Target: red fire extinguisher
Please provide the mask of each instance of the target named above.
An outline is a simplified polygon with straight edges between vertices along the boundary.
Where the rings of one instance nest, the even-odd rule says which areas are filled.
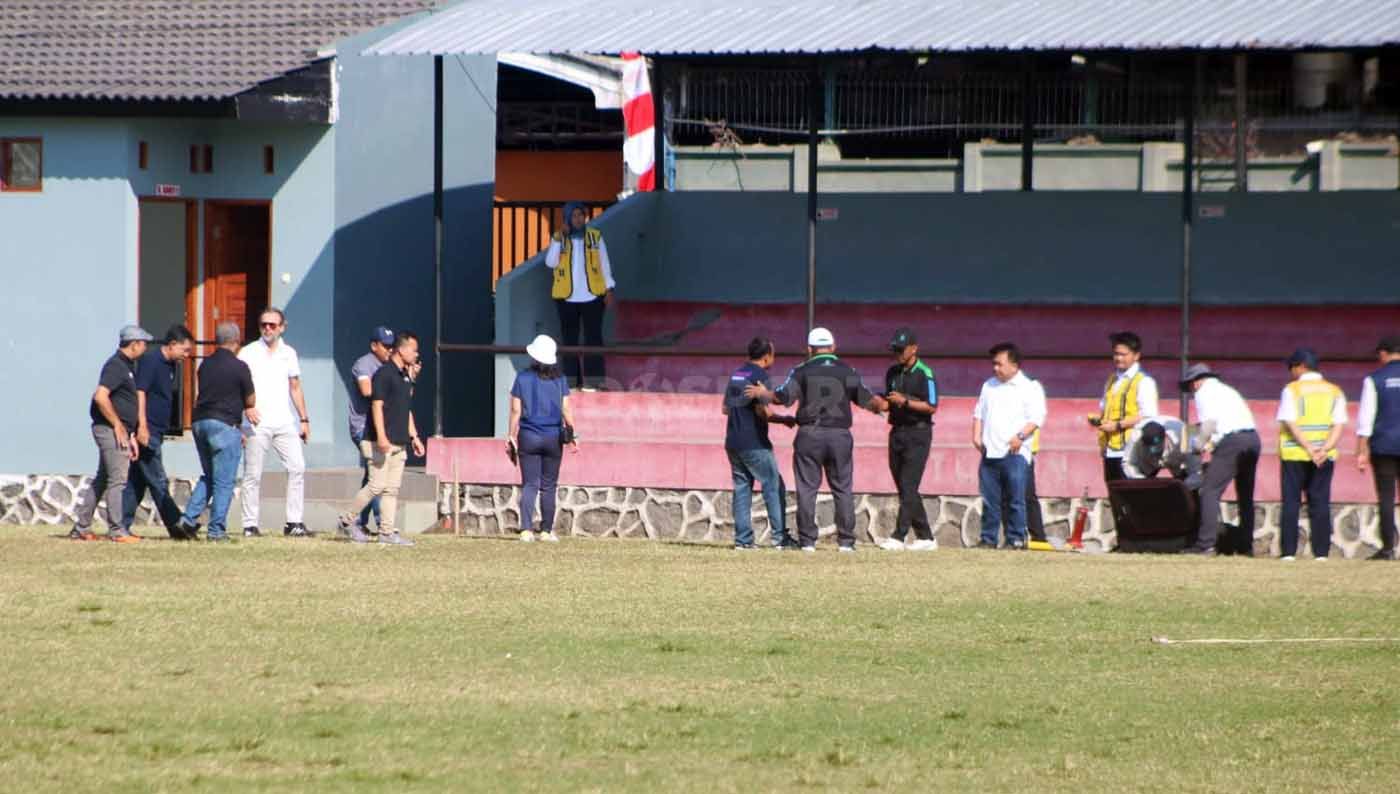
[[[1083,550],[1083,545],[1082,537],[1087,524],[1089,512],[1088,502],[1089,496],[1087,487],[1085,487],[1080,506],[1076,509],[1071,537],[1068,544],[1073,548]]]

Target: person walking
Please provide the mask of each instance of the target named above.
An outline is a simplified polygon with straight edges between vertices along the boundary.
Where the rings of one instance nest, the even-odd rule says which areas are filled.
[[[139,455],[130,470],[124,493],[122,526],[130,533],[139,506],[146,492],[150,492],[158,516],[172,539],[181,540],[187,539],[178,526],[182,512],[171,496],[162,457],[163,438],[171,419],[177,364],[188,360],[193,348],[193,335],[185,325],[175,325],[168,329],[159,347],[149,349],[137,362],[135,384],[138,402],[138,435]]]
[[[259,316],[260,338],[242,348],[237,356],[248,365],[261,400],[258,409],[263,421],[257,426],[244,424],[246,444],[242,490],[242,524],[244,537],[260,537],[260,489],[265,457],[269,448],[276,452],[287,474],[285,537],[310,537],[313,533],[303,524],[305,467],[303,445],[309,442],[310,422],[300,381],[301,374],[297,352],[281,338],[287,326],[284,311],[270,305]]]
[[[554,526],[558,477],[562,462],[563,447],[567,444],[576,454],[579,445],[573,431],[574,426],[568,382],[562,375],[558,365],[557,344],[550,336],[540,334],[526,347],[532,365],[518,374],[511,388],[507,453],[518,460],[521,473],[520,530],[519,539],[524,542],[542,541],[557,542]],[[537,527],[534,521],[536,497],[540,504],[540,521]]]
[[[412,546],[415,542],[402,536],[396,528],[397,514],[397,495],[401,485],[409,447],[419,458],[426,453],[418,433],[411,409],[414,365],[418,362],[419,342],[413,333],[402,331],[396,335],[389,361],[373,375],[365,444],[373,443],[369,480],[358,492],[349,511],[341,515],[338,522],[340,534],[348,536],[352,542],[365,543],[371,539],[356,522],[368,505],[377,497],[381,500],[381,519],[378,542],[385,545]]]
[[[564,228],[554,233],[546,254],[546,263],[553,271],[551,295],[555,302],[560,321],[562,345],[578,345],[581,331],[583,346],[602,346],[605,309],[611,302],[615,284],[606,245],[600,230],[588,226],[589,216],[582,202],[570,201],[563,208]],[[605,376],[604,357],[597,354],[583,356],[581,371],[578,356],[566,356],[562,370],[571,382],[586,390],[602,387]]]
[[[839,552],[855,552],[855,524],[853,488],[853,469],[852,404],[879,413],[888,409],[888,402],[868,391],[855,370],[837,358],[834,335],[827,329],[819,326],[808,334],[808,359],[792,371],[785,382],[774,390],[758,382],[745,388],[745,395],[765,402],[797,406],[798,431],[794,442],[793,465],[797,486],[797,520],[801,550],[814,553],[819,532],[816,521],[816,499],[824,472],[834,500]]]
[[[1156,381],[1142,370],[1140,363],[1142,344],[1139,336],[1128,330],[1109,335],[1115,372],[1108,377],[1100,403],[1099,413],[1088,418],[1088,423],[1096,429],[1103,462],[1104,478],[1106,483],[1127,478],[1123,468],[1123,458],[1127,443],[1127,432],[1144,418],[1158,414],[1159,395]]]
[[[1019,349],[1014,343],[1004,342],[990,348],[994,375],[983,384],[973,414],[972,442],[982,458],[979,467],[979,491],[983,501],[982,525],[978,548],[998,548],[998,536],[1003,523],[1002,508],[1004,494],[1009,494],[1009,516],[1006,520],[1006,547],[1010,549],[1026,549],[1027,526],[1026,511],[1026,478],[1033,454],[1029,442],[1047,417],[1044,390],[1020,370],[1021,357]]]
[[[1394,560],[1396,555],[1397,532],[1395,514],[1397,480],[1400,476],[1400,335],[1384,337],[1376,347],[1377,359],[1382,366],[1364,379],[1358,414],[1356,465],[1361,472],[1371,471],[1376,489],[1382,547],[1369,560]]]
[[[769,521],[771,546],[778,549],[796,548],[797,544],[786,529],[786,490],[771,443],[768,425],[772,423],[796,426],[796,417],[776,414],[767,403],[745,396],[745,389],[758,383],[768,388],[771,384],[768,370],[775,358],[773,342],[765,337],[755,337],[748,345],[746,363],[730,375],[721,411],[726,415],[725,449],[730,464],[733,484],[732,509],[735,523],[734,544],[735,549],[755,549],[752,521],[753,483],[760,483]]]
[[[1207,440],[1202,449],[1211,456],[1205,468],[1199,499],[1200,519],[1196,545],[1187,547],[1182,553],[1214,556],[1221,527],[1220,500],[1226,488],[1233,482],[1236,490],[1239,522],[1238,535],[1229,540],[1227,547],[1231,552],[1251,556],[1254,531],[1254,482],[1260,451],[1260,444],[1252,412],[1239,392],[1226,384],[1205,364],[1194,364],[1187,368],[1180,382],[1182,392],[1193,392],[1195,409],[1201,433]]]
[[[1338,444],[1347,420],[1346,398],[1340,388],[1324,379],[1318,371],[1318,356],[1312,349],[1300,348],[1289,357],[1287,364],[1292,381],[1282,391],[1276,418],[1279,424],[1280,486],[1282,505],[1280,517],[1281,560],[1292,561],[1296,558],[1299,532],[1299,518],[1302,495],[1307,494],[1310,544],[1315,561],[1325,561],[1330,553],[1332,529],[1330,496]]]
[[[912,526],[916,539],[907,547],[914,551],[931,551],[938,548],[919,490],[930,453],[934,420],[938,399],[934,373],[919,357],[918,338],[911,328],[901,327],[895,331],[889,345],[895,361],[885,374],[885,399],[888,404],[888,458],[891,475],[896,485],[899,503],[895,526],[890,536],[877,544],[880,548],[891,551],[904,550],[906,537]]]
[[[369,351],[357,359],[351,367],[352,387],[349,392],[348,420],[351,437],[359,453],[362,470],[361,488],[368,484],[370,461],[373,457],[373,447],[365,441],[367,419],[370,408],[373,375],[390,359],[395,337],[391,330],[381,325],[373,329],[369,344]],[[359,516],[356,524],[362,532],[366,532],[372,514],[377,526],[382,526],[379,498],[376,496]],[[416,373],[411,371],[409,376],[416,377]]]
[[[100,499],[104,502],[104,519],[107,525],[107,539],[125,544],[140,540],[123,526],[123,498],[130,465],[139,456],[139,441],[136,436],[140,413],[135,384],[136,361],[145,353],[152,335],[138,326],[128,325],[120,330],[118,349],[104,362],[89,408],[92,436],[98,451],[98,464],[92,483],[79,502],[75,512],[75,525],[68,535],[73,540],[96,540],[90,527]]]
[[[197,372],[198,394],[192,415],[192,432],[202,471],[176,529],[186,539],[197,539],[199,518],[208,506],[207,539],[212,542],[229,541],[225,524],[244,447],[240,424],[244,419],[255,428],[261,423],[256,401],[254,380],[249,367],[236,355],[243,335],[236,323],[227,321],[217,324],[215,332],[217,348],[200,366]]]

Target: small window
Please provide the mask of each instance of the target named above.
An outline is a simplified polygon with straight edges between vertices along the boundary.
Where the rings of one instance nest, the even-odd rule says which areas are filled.
[[[148,166],[148,145],[146,141],[140,141],[138,144],[138,166],[140,170],[147,170]]]
[[[42,187],[42,140],[37,138],[0,139],[0,191],[40,191]]]
[[[265,174],[273,174],[275,171],[275,154],[273,145],[265,145],[263,152],[263,164]]]
[[[189,149],[189,169],[191,173],[200,173],[200,151],[198,145],[191,145]]]
[[[212,145],[207,144],[203,146],[203,173],[212,173],[214,169],[214,150]]]

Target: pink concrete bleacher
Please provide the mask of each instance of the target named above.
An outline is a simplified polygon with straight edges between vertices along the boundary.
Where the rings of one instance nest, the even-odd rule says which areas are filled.
[[[1105,494],[1095,437],[1082,418],[1094,409],[1109,368],[1107,333],[1130,328],[1144,338],[1147,369],[1158,376],[1164,413],[1178,414],[1176,386],[1179,312],[1175,307],[820,304],[816,320],[834,331],[840,351],[876,389],[890,360],[883,351],[894,328],[906,324],[918,332],[924,358],[935,370],[942,398],[924,494],[976,494],[978,457],[970,444],[971,410],[981,384],[991,373],[984,351],[997,341],[1015,341],[1023,349],[1025,370],[1044,384],[1051,406],[1037,468],[1038,491],[1047,498]],[[614,306],[614,344],[672,345],[694,349],[735,351],[732,358],[617,355],[608,357],[608,374],[618,391],[575,395],[574,404],[584,452],[566,459],[561,477],[564,484],[681,489],[731,488],[718,395],[754,334],[772,336],[780,350],[799,351],[805,342],[806,306],[620,301]],[[1208,361],[1251,400],[1264,447],[1255,493],[1258,500],[1278,499],[1276,400],[1288,377],[1282,362],[1295,347],[1309,345],[1322,354],[1325,373],[1348,392],[1353,422],[1360,381],[1375,365],[1367,359],[1377,339],[1400,330],[1400,311],[1387,307],[1196,307],[1192,317],[1193,360]],[[515,484],[519,478],[496,439],[447,439],[430,443],[429,468],[443,480],[487,484]],[[860,413],[856,425],[855,485],[857,492],[893,493],[886,458],[886,426],[882,418]],[[1371,482],[1355,470],[1353,457],[1345,454],[1333,483],[1336,502],[1372,501]],[[791,429],[772,429],[786,481],[791,485]],[[777,381],[800,359],[786,356],[772,368]],[[1349,453],[1355,444],[1349,431],[1342,448]],[[1077,361],[1056,356],[1089,356]]]

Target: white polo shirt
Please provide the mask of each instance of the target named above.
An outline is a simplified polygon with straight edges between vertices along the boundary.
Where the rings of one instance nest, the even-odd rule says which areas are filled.
[[[1027,423],[1034,423],[1038,428],[1044,424],[1047,411],[1044,390],[1038,382],[1027,377],[1020,371],[1009,380],[1004,382],[992,376],[983,384],[974,412],[974,418],[982,421],[982,442],[988,459],[1003,459],[1009,452],[1010,440],[1016,436]],[[1030,442],[1022,442],[1019,453],[1029,462],[1033,460]]]
[[[1238,391],[1216,378],[1207,378],[1195,393],[1194,402],[1198,420],[1203,428],[1211,428],[1210,442],[1217,445],[1225,435],[1239,431],[1256,429],[1253,413]]]
[[[1142,417],[1151,417],[1157,415],[1159,408],[1159,393],[1157,385],[1153,377],[1143,372],[1138,385],[1136,404],[1137,416]],[[1128,380],[1142,371],[1139,363],[1135,363],[1126,370],[1122,372],[1115,371],[1114,385],[1116,389],[1123,381]],[[1104,456],[1110,458],[1126,458],[1126,442],[1124,449],[1120,450],[1105,449]],[[1099,405],[1101,415],[1106,409],[1105,399],[1101,397]],[[1139,423],[1146,420],[1140,419]]]
[[[242,348],[237,357],[247,364],[251,371],[256,397],[256,408],[261,418],[261,427],[271,430],[299,429],[300,419],[291,398],[290,379],[300,377],[299,361],[296,351],[285,341],[279,340],[275,350],[259,339]],[[245,418],[245,429],[249,429]]]

